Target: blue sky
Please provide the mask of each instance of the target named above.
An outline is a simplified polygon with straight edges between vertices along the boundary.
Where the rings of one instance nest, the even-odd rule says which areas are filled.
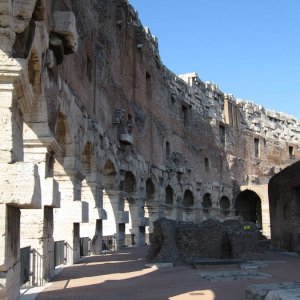
[[[167,67],[177,74],[196,72],[203,81],[211,81],[217,84],[223,92],[233,94],[237,97],[260,104],[267,108],[287,113],[296,116],[300,121],[300,0],[166,0],[128,0],[138,12],[143,25],[149,27],[152,34],[158,36],[160,54],[163,62]]]

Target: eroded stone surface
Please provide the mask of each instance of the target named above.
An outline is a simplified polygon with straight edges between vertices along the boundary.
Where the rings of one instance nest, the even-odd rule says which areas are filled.
[[[154,221],[161,217],[194,223],[214,218],[222,221],[236,219],[254,222],[266,236],[270,236],[270,226],[268,200],[268,182],[273,175],[299,158],[300,123],[292,117],[268,110],[251,102],[235,99],[233,95],[225,94],[213,82],[203,82],[196,73],[176,75],[165,67],[159,56],[158,41],[149,28],[144,28],[133,7],[126,0],[69,1],[19,0],[0,0],[0,125],[1,130],[0,155],[3,189],[0,193],[1,219],[0,263],[10,270],[1,280],[3,297],[17,300],[20,281],[18,248],[32,245],[35,251],[42,253],[44,273],[33,269],[32,285],[52,276],[54,267],[54,247],[64,245],[67,254],[63,259],[64,264],[71,264],[81,258],[80,243],[90,241],[92,253],[101,253],[101,249],[113,249],[149,243]],[[179,248],[173,234],[164,239],[172,246],[172,256],[177,261],[185,261],[195,248],[199,249],[195,256],[208,252],[209,248],[215,246],[215,255],[220,256],[231,253],[234,257],[255,252],[258,245],[251,226],[248,235],[232,229],[229,239],[231,247],[220,248],[230,229],[216,223],[208,230],[200,226],[204,243],[190,242],[191,229],[183,226]],[[159,252],[162,259],[168,258],[170,248]],[[38,213],[19,211],[26,208],[39,209]],[[209,241],[204,237],[212,232],[215,236]],[[19,165],[30,166],[30,171],[22,170]],[[19,223],[27,229],[19,234]],[[30,234],[30,230],[41,233],[38,237]],[[16,228],[12,233],[8,228]]]
[[[276,299],[282,299],[277,297],[279,297],[280,293],[282,295],[292,295],[299,292],[300,284],[300,282],[284,282],[282,283],[263,284],[251,285],[247,287],[245,300],[260,300],[269,299],[267,300]],[[281,298],[283,299],[292,299],[294,298]]]
[[[211,271],[207,272],[199,272],[198,274],[204,279],[211,281],[221,281],[240,280],[261,279],[263,279],[271,278],[271,275],[254,271]]]
[[[232,225],[225,225],[218,221],[210,219],[197,224],[185,222],[178,222],[166,219],[160,219],[154,222],[154,230],[148,255],[148,260],[155,262],[167,262],[178,263],[197,262],[197,260],[204,258],[249,258],[258,257],[263,251],[260,241],[262,237],[259,231],[252,224],[246,224],[252,228],[246,231],[244,229],[245,225],[237,221]]]

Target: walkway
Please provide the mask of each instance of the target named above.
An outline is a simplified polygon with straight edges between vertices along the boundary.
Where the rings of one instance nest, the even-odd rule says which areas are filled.
[[[123,251],[85,258],[81,263],[65,268],[42,293],[38,294],[36,300],[53,299],[70,299],[74,300],[78,299],[83,300],[95,299],[99,300],[103,299],[108,300],[155,300],[185,300],[189,299],[198,300],[244,300],[245,290],[248,285],[256,283],[261,283],[291,281],[295,281],[300,279],[300,258],[277,254],[272,254],[271,259],[277,259],[277,262],[270,262],[267,267],[254,271],[258,272],[270,274],[273,278],[250,280],[210,281],[201,278],[198,272],[211,271],[226,271],[238,270],[237,266],[204,266],[194,269],[188,266],[182,266],[171,268],[160,269],[150,268],[144,268],[145,262],[144,258],[147,252],[147,246],[136,248],[129,248]]]

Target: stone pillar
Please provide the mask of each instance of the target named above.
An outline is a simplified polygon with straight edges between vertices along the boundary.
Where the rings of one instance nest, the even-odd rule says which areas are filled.
[[[103,236],[114,236],[116,247],[118,249],[124,248],[125,236],[125,224],[129,222],[129,215],[128,211],[124,211],[124,200],[121,191],[103,190],[103,207],[107,215],[107,219],[103,221]]]
[[[182,221],[183,219],[183,211],[182,202],[184,200],[180,197],[179,196],[176,200],[177,206],[177,211],[176,220]]]
[[[1,273],[0,282],[0,300],[12,300],[19,299],[20,295],[20,211],[18,208],[4,204],[0,204],[0,275]]]
[[[63,174],[65,175],[60,174],[57,178],[61,195],[61,204],[60,208],[54,208],[54,241],[65,241],[66,255],[65,254],[66,264],[72,264],[80,259],[80,243],[79,246],[77,240],[79,237],[79,233],[80,231],[78,227],[80,227],[79,223],[83,221],[82,203],[80,200],[74,201],[74,199],[81,189],[77,187],[79,183],[78,184],[79,179],[77,178],[76,174]],[[78,222],[78,225],[73,225]]]
[[[164,217],[164,206],[159,204],[161,203],[159,201],[156,197],[150,197],[152,198],[148,198],[145,207],[145,217],[148,217],[149,219],[149,230],[150,236],[153,232],[154,226],[153,227],[153,222],[159,218],[162,217]]]
[[[95,222],[94,231],[94,235],[92,239],[91,240],[91,253],[97,255],[101,254],[102,252],[102,220],[100,219],[96,219]],[[84,223],[83,225],[85,225]]]
[[[13,85],[8,85],[5,89],[0,83],[0,120],[1,128],[0,151],[0,158],[2,162],[9,162],[19,161],[23,160],[23,149],[22,126],[22,122],[20,112],[17,107],[17,103],[13,101]]]
[[[102,250],[102,223],[101,221],[104,213],[102,207],[102,201],[99,200],[100,196],[98,192],[100,190],[100,186],[95,182],[88,181],[84,180],[82,186],[81,193],[81,197],[82,201],[87,201],[89,208],[89,222],[81,224],[80,231],[80,237],[86,237],[90,238],[91,242],[91,253],[96,254],[101,254]]]
[[[141,216],[142,218],[144,213],[142,207],[139,203],[138,199],[137,199],[130,201],[131,200],[126,201],[125,206],[125,211],[129,211],[129,222],[126,226],[126,234],[130,234],[134,236],[134,245],[140,245],[141,233],[140,229],[141,223],[140,225],[141,218]]]

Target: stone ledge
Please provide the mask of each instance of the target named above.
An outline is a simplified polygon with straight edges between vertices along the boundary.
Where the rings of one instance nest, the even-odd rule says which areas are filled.
[[[297,296],[295,295],[300,295],[300,282],[283,282],[283,283],[261,284],[257,284],[248,286],[246,290],[246,295],[245,300],[279,300],[283,299],[285,300],[300,299],[295,297]],[[293,294],[295,298],[291,297]]]

